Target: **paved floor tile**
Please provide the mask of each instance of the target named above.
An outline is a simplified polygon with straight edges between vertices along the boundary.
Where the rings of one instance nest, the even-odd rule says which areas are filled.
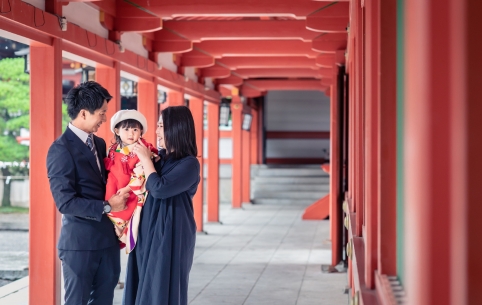
[[[204,229],[207,234],[198,234],[193,267],[190,275],[189,298],[189,305],[348,305],[348,296],[343,292],[347,282],[345,273],[326,274],[321,272],[321,265],[331,263],[331,245],[329,239],[329,221],[302,221],[301,216],[307,205],[299,204],[264,204],[262,205],[244,205],[242,209],[233,209],[228,205],[221,205],[220,218],[224,224],[206,223]],[[0,305],[28,305],[28,288],[0,300]],[[117,289],[115,293],[114,305],[121,305],[123,289]],[[123,254],[121,280],[125,277],[125,267],[128,255]]]

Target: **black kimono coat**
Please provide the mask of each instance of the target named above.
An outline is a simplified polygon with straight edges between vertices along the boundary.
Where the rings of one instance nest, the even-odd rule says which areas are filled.
[[[147,178],[146,187],[149,193],[141,214],[137,245],[129,255],[123,303],[125,305],[186,305],[188,301],[188,287],[189,275],[193,262],[196,234],[196,227],[194,217],[192,200],[200,180],[200,166],[197,158],[189,156],[178,160],[174,160],[170,158],[162,159],[155,164],[157,173],[153,173]]]

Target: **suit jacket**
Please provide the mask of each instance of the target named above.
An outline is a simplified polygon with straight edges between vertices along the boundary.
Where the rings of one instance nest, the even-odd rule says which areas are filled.
[[[106,156],[106,145],[104,140],[94,135],[94,141],[101,168],[100,172],[94,155],[87,146],[74,132],[67,128],[65,132],[54,142],[49,149],[47,157],[47,168],[51,192],[58,210],[63,214],[61,232],[58,244],[58,249],[67,250],[95,250],[104,249],[118,244],[117,238],[115,234],[113,224],[103,212],[103,203],[105,195],[106,173],[103,160]]]

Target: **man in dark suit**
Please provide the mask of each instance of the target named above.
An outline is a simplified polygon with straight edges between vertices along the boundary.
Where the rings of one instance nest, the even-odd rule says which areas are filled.
[[[112,224],[105,213],[124,210],[127,196],[115,195],[105,202],[106,171],[103,160],[106,156],[106,142],[93,134],[106,120],[107,103],[112,97],[107,90],[95,82],[85,82],[72,89],[66,98],[67,110],[71,120],[67,129],[50,147],[47,158],[47,168],[51,191],[56,205],[62,216],[62,226],[58,246],[58,250],[63,269],[66,305],[107,305],[112,304],[114,291],[120,275],[120,257],[119,244]]]

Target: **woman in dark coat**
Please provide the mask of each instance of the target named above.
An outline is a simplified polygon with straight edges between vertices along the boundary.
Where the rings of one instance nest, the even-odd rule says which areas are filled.
[[[134,148],[144,168],[146,179],[146,188],[149,193],[141,214],[137,245],[129,255],[123,303],[125,305],[184,305],[188,303],[188,287],[189,275],[193,261],[196,232],[192,200],[200,180],[200,167],[197,157],[194,123],[190,110],[183,106],[165,108],[161,114],[156,132],[158,139],[158,146],[162,147],[159,160],[151,161],[149,150],[139,142]]]

